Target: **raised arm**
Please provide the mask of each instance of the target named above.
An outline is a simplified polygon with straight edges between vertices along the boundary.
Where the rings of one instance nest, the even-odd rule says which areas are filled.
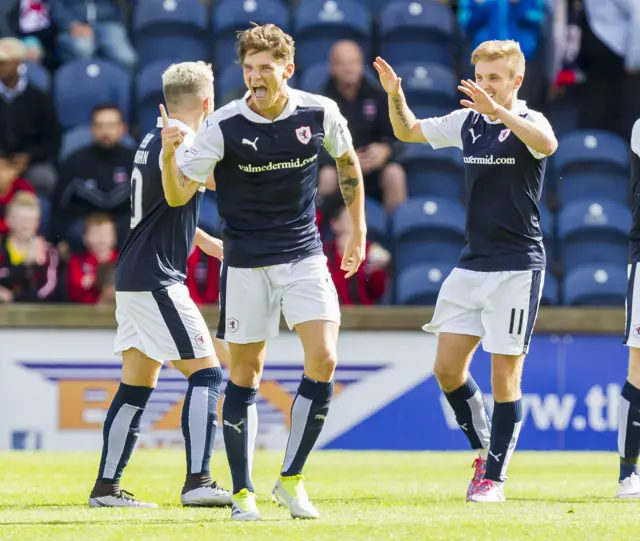
[[[395,73],[392,67],[385,61],[381,57],[377,57],[374,66],[379,75],[381,84],[388,95],[389,109],[390,120],[393,128],[394,134],[402,142],[427,143],[419,122],[408,106],[401,85],[401,79]]]
[[[169,126],[169,120],[164,106],[160,105],[163,128],[161,133],[162,137],[162,156],[161,160],[162,180],[163,189],[167,203],[172,207],[184,206],[193,197],[200,184],[185,177],[183,173],[177,168],[176,161],[176,149],[183,143],[184,135],[178,126]]]

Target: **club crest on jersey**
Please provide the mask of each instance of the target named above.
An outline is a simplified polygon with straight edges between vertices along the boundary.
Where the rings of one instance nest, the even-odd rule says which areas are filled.
[[[312,136],[310,126],[301,126],[295,130],[296,137],[301,143],[307,145],[310,141]]]
[[[505,129],[501,131],[498,138],[499,142],[502,142],[510,135],[511,131],[510,129]]]

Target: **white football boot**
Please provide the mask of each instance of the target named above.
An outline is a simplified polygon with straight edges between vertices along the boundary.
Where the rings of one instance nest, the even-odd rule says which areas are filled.
[[[116,495],[109,495],[97,497],[89,497],[89,506],[93,508],[104,507],[125,507],[148,508],[158,508],[158,504],[144,502],[134,499],[132,494],[124,490],[122,490]]]
[[[498,482],[484,478],[467,497],[467,502],[482,503],[497,503],[505,501],[504,490],[504,483]]]
[[[256,504],[256,498],[255,493],[249,491],[245,488],[232,496],[232,508],[231,519],[235,521],[260,521],[261,517]]]
[[[194,489],[182,494],[181,501],[183,506],[214,507],[223,507],[232,505],[232,492],[221,487],[214,482],[207,486]]]
[[[621,481],[616,492],[616,498],[623,499],[640,499],[640,478],[637,473],[633,473],[629,476]]]
[[[272,494],[272,499],[278,504],[289,508],[292,518],[311,519],[315,519],[319,517],[319,513],[315,507],[310,502],[303,484],[304,477],[301,475],[290,476],[286,477],[280,476],[274,487]]]

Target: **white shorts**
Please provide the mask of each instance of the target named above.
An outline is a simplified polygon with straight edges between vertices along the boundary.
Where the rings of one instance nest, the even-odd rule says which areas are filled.
[[[165,288],[151,292],[116,292],[116,310],[117,330],[114,349],[116,356],[130,348],[136,348],[152,359],[160,362],[187,359],[203,358],[214,354],[212,337],[201,313],[189,294],[187,287],[183,284],[175,284]]]
[[[223,265],[221,274],[220,315],[217,337],[232,343],[242,344],[258,342],[278,336],[282,312],[290,329],[297,325],[308,321],[321,320],[331,321],[340,324],[340,310],[337,293],[327,266],[325,255],[315,255],[295,262],[256,268],[240,268]]]
[[[492,354],[521,355],[527,352],[537,314],[544,281],[544,270],[528,271],[478,272],[458,268],[454,268],[442,285],[437,301],[432,321],[423,327],[424,331],[436,333],[441,332],[479,336],[484,350]]]
[[[628,266],[628,274],[629,278],[625,306],[626,304],[626,318],[624,339],[623,343],[630,347],[640,348],[640,276],[638,276],[638,263],[634,263]]]

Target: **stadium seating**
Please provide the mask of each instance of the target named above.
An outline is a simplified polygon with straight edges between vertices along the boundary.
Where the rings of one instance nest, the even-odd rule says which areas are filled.
[[[308,92],[319,93],[328,82],[330,78],[329,65],[324,61],[313,65],[305,69],[300,78],[300,89]],[[366,79],[371,82],[379,85],[379,80],[377,74],[372,71],[369,67],[365,67],[364,74]]]
[[[157,61],[169,58],[181,61],[200,60],[208,57],[205,36],[208,18],[206,5],[199,0],[137,0],[133,20],[133,37],[139,57],[139,62],[141,66]]]
[[[40,64],[32,62],[25,62],[23,65],[26,72],[27,79],[30,84],[44,92],[49,92],[51,85],[51,76],[47,69]]]
[[[563,304],[582,306],[588,305],[595,306],[619,306],[624,305],[627,285],[627,274],[626,265],[604,264],[600,265],[588,265],[574,269],[565,276],[563,287]]]
[[[164,98],[162,88],[162,74],[174,61],[167,59],[153,62],[144,66],[138,75],[135,91],[135,100],[138,126],[140,134],[145,134],[156,125],[156,121],[159,115],[159,104],[164,102]]]
[[[405,305],[434,305],[443,282],[454,267],[450,263],[434,262],[424,263],[426,264],[415,265],[400,271],[397,281],[396,292],[396,304]]]
[[[448,5],[432,0],[395,0],[387,5],[382,11],[379,18],[379,28],[381,40],[381,55],[389,62],[394,65],[406,62],[434,62],[449,66],[453,65],[453,56],[455,29],[455,18]]]
[[[55,73],[53,89],[55,103],[59,120],[63,129],[68,129],[78,125],[90,123],[93,109],[100,104],[113,103],[121,109],[126,122],[130,117],[130,94],[131,82],[129,74],[121,67],[108,61],[100,59],[78,59],[65,64]]]
[[[368,233],[367,232],[367,237],[371,242],[375,242],[387,247],[389,243],[388,234],[388,218],[385,209],[379,202],[372,198],[367,197],[365,201],[365,210]]]
[[[550,273],[546,273],[543,288],[541,299],[541,305],[557,305],[559,301],[559,285],[557,279]]]
[[[396,209],[391,217],[390,221],[392,241],[394,248],[394,261],[397,269],[404,269],[414,264],[424,263],[435,260],[454,265],[464,244],[465,230],[465,211],[463,205],[458,201],[442,198],[432,197],[411,199]]]
[[[310,0],[301,4],[296,10],[294,16],[294,29],[296,37],[296,63],[302,71],[311,66],[320,62],[326,62],[331,48],[336,41],[343,39],[349,39],[358,43],[362,48],[366,59],[370,56],[371,46],[371,15],[365,6],[356,0]]]
[[[272,23],[277,25],[286,32],[290,32],[290,13],[286,6],[278,0],[223,0],[216,5],[213,11],[213,34],[215,38],[215,50],[214,54],[215,62],[218,68],[225,66],[237,58],[236,48],[237,38],[237,32],[248,28],[251,22],[259,24]]]
[[[543,235],[543,241],[547,257],[547,266],[549,267],[555,259],[555,237],[554,218],[553,214],[548,207],[543,203],[539,204],[540,212],[540,225]]]
[[[405,146],[404,150],[399,157],[399,161],[404,168],[407,176],[408,191],[409,197],[432,196],[462,200],[464,195],[464,170],[462,166],[462,151],[454,147],[434,150],[428,145],[409,144]]]
[[[627,143],[616,135],[601,131],[577,131],[560,138],[559,147],[553,161],[556,175],[558,177],[557,188],[558,201],[560,205],[582,197],[605,198],[623,202],[629,201],[629,153]]]
[[[627,259],[628,234],[631,223],[631,213],[629,208],[622,204],[609,200],[582,199],[569,204],[561,210],[558,216],[558,250],[565,272],[582,265],[607,263],[624,265]]]
[[[457,108],[457,102],[456,98],[458,79],[454,71],[448,67],[436,63],[416,62],[398,64],[394,69],[398,76],[402,78],[402,86],[408,103],[411,108],[423,106],[438,106],[451,110]]]
[[[59,161],[62,162],[78,150],[88,147],[92,144],[93,138],[90,125],[79,125],[69,130],[63,134],[59,154]],[[131,135],[126,134],[122,140],[122,144],[133,149],[137,144]]]

